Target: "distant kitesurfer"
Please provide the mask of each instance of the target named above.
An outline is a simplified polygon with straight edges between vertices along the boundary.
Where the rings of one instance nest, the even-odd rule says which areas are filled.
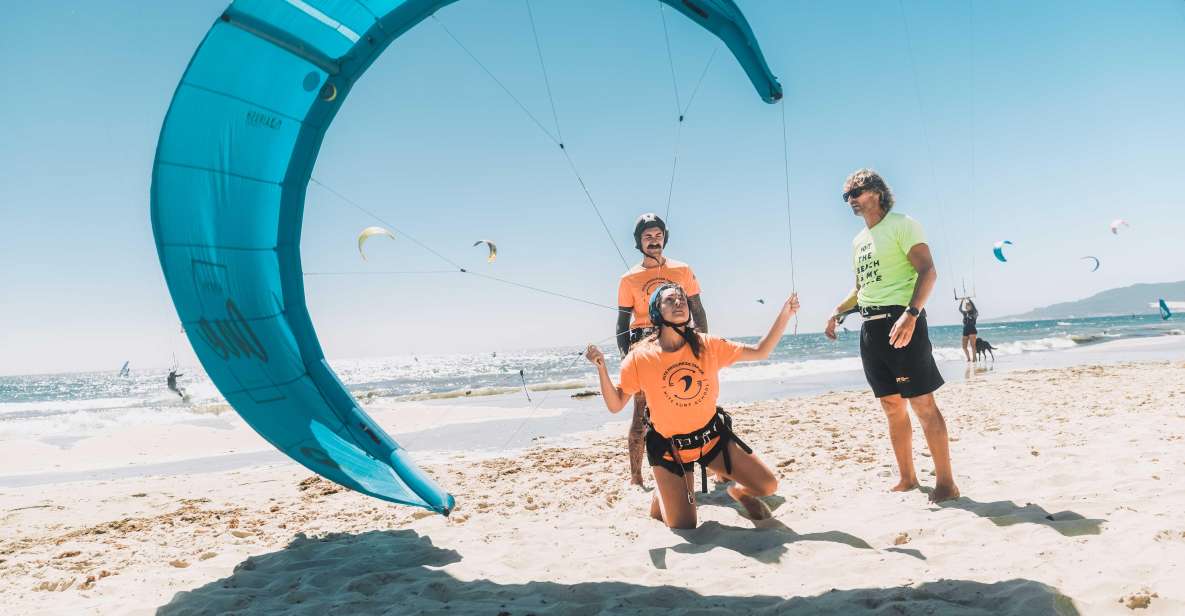
[[[636,220],[634,231],[635,248],[643,254],[643,260],[624,274],[619,279],[618,302],[619,311],[616,326],[617,344],[623,359],[635,343],[654,331],[648,312],[648,303],[655,290],[662,285],[671,282],[679,284],[687,294],[692,326],[695,330],[706,334],[708,330],[707,318],[700,297],[700,285],[689,265],[663,256],[669,237],[666,223],[655,213],[645,213]],[[630,483],[639,486],[643,484],[641,465],[644,446],[644,434],[646,403],[644,392],[639,391],[634,400],[634,411],[628,435],[628,444],[630,467]]]
[[[180,398],[184,399],[185,395],[184,389],[178,386],[177,381],[178,377],[183,376],[183,373],[179,373],[176,369],[172,369],[168,375],[167,380],[167,386],[169,390],[175,392]]]
[[[924,307],[934,287],[937,275],[921,224],[910,217],[890,211],[894,205],[893,193],[880,175],[870,169],[861,169],[850,175],[845,182],[842,197],[854,214],[863,218],[866,225],[853,239],[853,267],[856,275],[855,286],[826,322],[825,334],[834,341],[838,316],[858,307],[864,319],[860,335],[861,358],[866,378],[887,416],[890,436],[901,478],[892,491],[911,490],[919,486],[912,457],[912,432],[906,400],[920,421],[935,465],[936,485],[929,498],[936,503],[960,496],[951,469],[947,428],[933,394],[944,382],[932,355]]]
[[[977,308],[971,298],[967,297],[960,302],[959,310],[963,317],[962,346],[968,362],[974,362],[976,358],[976,346],[977,334],[976,323],[979,314]]]
[[[586,358],[597,366],[601,392],[609,412],[618,413],[635,393],[644,392],[649,408],[645,447],[657,489],[651,503],[651,516],[674,528],[694,528],[697,523],[694,488],[694,464],[700,464],[706,491],[706,469],[710,469],[718,480],[736,481],[726,492],[744,507],[752,519],[770,518],[770,510],[758,497],[774,494],[779,484],[773,473],[732,430],[730,415],[716,405],[719,393],[718,371],[739,361],[757,361],[767,359],[784,333],[787,323],[800,306],[796,293],[788,297],[767,334],[755,345],[746,345],[701,333],[692,328],[691,299],[680,285],[668,282],[656,289],[648,303],[648,320],[657,331],[635,343],[621,363],[620,385],[615,384],[608,373],[602,352],[592,344],[586,350]]]

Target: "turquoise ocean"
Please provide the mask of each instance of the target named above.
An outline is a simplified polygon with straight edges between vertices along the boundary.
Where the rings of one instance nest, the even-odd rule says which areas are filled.
[[[165,388],[166,369],[139,370],[133,365],[128,376],[120,376],[118,357],[111,371],[0,377],[0,441],[27,438],[65,445],[94,433],[138,424],[204,423],[232,411],[197,366],[183,366],[180,382],[189,395],[185,401]],[[595,373],[576,347],[464,354],[407,356],[333,360],[331,365],[363,405],[416,401],[443,407],[479,403],[492,406],[536,405],[548,397],[553,405],[595,388]],[[859,360],[858,319],[852,319],[835,343],[816,333],[785,336],[768,361],[738,365],[721,372],[725,403],[864,386]],[[988,323],[979,324],[980,336],[995,345],[996,363],[982,366],[991,369],[1058,363],[1055,358],[1075,349],[1104,348],[1109,341],[1182,336],[1182,323],[1161,320],[1153,314],[1132,316]],[[934,353],[948,381],[958,379],[965,365],[960,347],[961,326],[931,326]],[[601,345],[609,356],[610,368],[615,372],[619,359],[612,341]],[[757,337],[744,337],[737,340],[755,342]]]

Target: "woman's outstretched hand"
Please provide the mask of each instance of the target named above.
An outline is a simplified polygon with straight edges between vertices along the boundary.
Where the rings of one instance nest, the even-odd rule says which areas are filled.
[[[792,292],[782,307],[783,312],[789,317],[794,315],[800,309],[800,303],[796,292]]]
[[[598,367],[604,367],[604,354],[594,345],[589,345],[586,350],[585,355],[586,359]]]

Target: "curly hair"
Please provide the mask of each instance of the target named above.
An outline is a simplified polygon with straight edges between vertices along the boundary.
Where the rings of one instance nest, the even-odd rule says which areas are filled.
[[[849,175],[844,184],[844,192],[857,188],[862,188],[875,191],[880,194],[880,205],[886,213],[890,211],[895,203],[893,194],[891,189],[880,175],[872,169],[862,168]]]

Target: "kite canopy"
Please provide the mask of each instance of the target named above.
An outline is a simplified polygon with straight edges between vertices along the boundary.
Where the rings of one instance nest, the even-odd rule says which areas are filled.
[[[1110,229],[1112,233],[1117,235],[1121,227],[1126,228],[1130,227],[1129,223],[1125,220],[1121,219],[1115,219],[1110,225]]]
[[[1093,266],[1091,272],[1095,272],[1099,269],[1101,262],[1097,257],[1091,256],[1082,256],[1081,260],[1093,261]]]
[[[998,241],[994,244],[993,251],[994,256],[1001,262],[1005,262],[1007,261],[1004,255],[1003,250],[1004,246],[1014,244],[1009,240],[1001,240],[1003,241]]]
[[[198,359],[223,396],[259,434],[302,465],[346,487],[385,500],[425,507],[447,515],[455,499],[415,466],[404,450],[362,410],[326,362],[306,306],[300,255],[300,240],[306,188],[325,133],[356,81],[392,41],[453,0],[235,0],[212,26],[186,69],[165,117],[152,170],[151,217],[158,254],[171,297]],[[765,102],[775,102],[782,94],[745,19],[732,0],[662,0],[725,42]]]
[[[358,251],[364,261],[367,258],[363,249],[367,240],[373,236],[378,235],[383,235],[392,239],[396,239],[395,235],[385,228],[377,226],[373,226],[363,229],[359,234],[357,240]]]
[[[493,263],[496,261],[497,253],[497,248],[495,243],[489,240],[479,240],[473,243],[473,248],[483,244],[487,245],[488,250],[487,263]]]

